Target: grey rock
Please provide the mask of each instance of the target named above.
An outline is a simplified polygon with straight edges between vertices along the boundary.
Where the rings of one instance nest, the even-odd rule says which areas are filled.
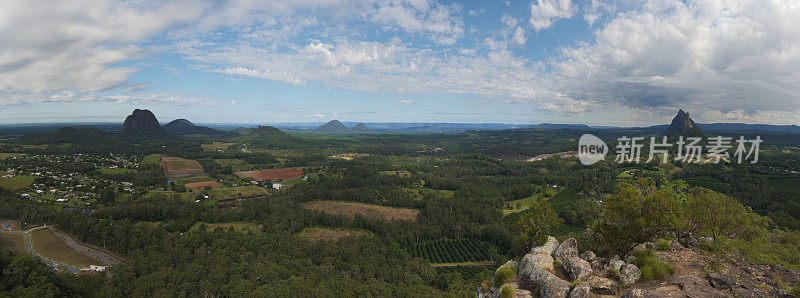
[[[574,238],[569,238],[565,240],[553,251],[552,256],[557,260],[562,263],[566,260],[572,257],[578,257],[577,240]]]
[[[523,257],[519,264],[518,269],[518,275],[529,274],[534,270],[532,269],[539,269],[553,271],[553,258],[548,254],[540,253],[535,254],[528,254]]]
[[[644,245],[646,249],[653,250],[657,247],[656,246],[655,243],[651,242],[644,242],[643,245]]]
[[[674,240],[670,240],[669,242],[669,246],[671,251],[676,251],[684,249],[683,245],[682,245],[677,241]]]
[[[531,248],[530,253],[529,251],[530,254],[543,253],[550,255],[552,254],[554,250],[558,247],[558,243],[557,239],[551,236],[548,236],[548,239],[543,245]]]
[[[686,247],[694,247],[698,246],[700,242],[699,241],[697,237],[690,233],[689,233],[682,235],[680,239],[678,241],[679,243]]]
[[[727,297],[724,293],[712,287],[707,280],[699,276],[693,275],[684,275],[671,278],[666,283],[672,285],[677,285],[686,296],[691,297]]]
[[[592,294],[607,295],[616,295],[618,291],[618,286],[617,282],[607,278],[596,276],[591,276],[584,282],[590,286]]]
[[[569,298],[585,298],[589,297],[592,293],[591,292],[591,288],[587,282],[582,282],[580,283],[579,283],[574,287],[570,293]]]
[[[573,280],[577,280],[582,279],[592,274],[593,271],[591,265],[586,261],[578,257],[571,257],[566,259],[562,264],[564,268],[570,275]]]
[[[630,285],[634,283],[639,280],[641,276],[641,272],[637,266],[632,264],[627,264],[621,268],[619,278],[622,283],[626,286]]]
[[[587,251],[579,255],[580,258],[588,262],[591,262],[595,260],[596,258],[596,256],[594,252],[590,251]]]
[[[736,279],[732,276],[716,272],[710,272],[707,278],[711,286],[717,289],[722,290],[730,290],[738,286]]]
[[[500,267],[507,266],[518,266],[518,262],[514,260],[510,260],[508,261],[503,265]]]
[[[597,258],[590,264],[595,273],[601,276],[605,276],[614,275],[620,271],[625,264],[626,263],[620,260],[601,258]]]
[[[633,251],[644,251],[648,249],[646,245],[642,243],[637,245],[633,248]]]
[[[620,296],[620,298],[641,298],[650,297],[653,296],[649,294],[646,290],[640,289],[632,289],[627,291]]]
[[[532,289],[537,288],[540,290],[539,297],[550,297],[554,298],[559,297],[566,297],[570,289],[570,284],[566,281],[559,278],[549,271],[538,268],[531,268],[531,270],[519,275],[523,288]]]

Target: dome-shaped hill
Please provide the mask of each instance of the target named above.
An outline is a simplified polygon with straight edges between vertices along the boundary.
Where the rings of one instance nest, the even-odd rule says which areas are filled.
[[[350,130],[339,121],[337,120],[332,120],[314,130],[314,132],[319,133],[346,133]]]

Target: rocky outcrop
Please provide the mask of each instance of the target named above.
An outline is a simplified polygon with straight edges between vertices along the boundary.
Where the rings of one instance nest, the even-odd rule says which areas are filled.
[[[570,277],[574,280],[579,280],[591,275],[593,271],[591,266],[589,262],[578,257],[571,257],[567,259],[562,263],[565,270],[569,273]]]
[[[637,266],[633,264],[625,264],[621,269],[619,274],[619,278],[623,285],[627,286],[632,284],[639,280],[641,276],[641,272]]]
[[[596,256],[594,252],[590,251],[586,251],[586,252],[580,254],[579,257],[584,260],[588,262],[591,262],[595,260],[596,258]]]
[[[556,248],[558,248],[559,244],[556,238],[550,236],[549,235],[547,240],[543,245],[531,248],[529,254],[544,253],[548,255],[551,255]]]
[[[569,238],[565,240],[553,251],[552,256],[557,260],[562,263],[566,262],[570,258],[574,257],[578,257],[577,240],[573,238]]]
[[[163,130],[155,116],[151,111],[144,109],[135,109],[131,115],[127,116],[122,126],[121,133],[133,133],[147,131],[159,131]]]

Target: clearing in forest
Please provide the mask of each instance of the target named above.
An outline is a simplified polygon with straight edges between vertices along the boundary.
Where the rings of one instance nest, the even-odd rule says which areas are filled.
[[[177,157],[161,157],[161,163],[164,169],[166,176],[170,178],[179,178],[190,177],[200,175],[204,173],[202,166],[198,162],[194,160],[190,160]]]
[[[261,181],[266,180],[270,180],[274,181],[281,180],[287,180],[299,177],[303,175],[302,169],[297,168],[284,168],[280,169],[269,169],[249,171],[239,172],[235,173],[237,177],[244,178],[250,178]]]
[[[300,232],[298,235],[299,236],[308,240],[312,242],[325,241],[335,241],[347,237],[357,237],[362,236],[371,235],[371,233],[367,231],[356,230],[336,228],[320,227],[308,227]]]
[[[31,255],[27,248],[26,237],[22,234],[14,234],[0,233],[0,248],[6,249],[17,253],[22,254]]]
[[[325,213],[337,215],[343,215],[352,219],[356,215],[360,215],[367,218],[378,219],[389,221],[415,221],[419,213],[419,210],[407,208],[388,207],[384,206],[369,204],[354,202],[332,201],[313,201],[304,204],[304,208]]]
[[[79,252],[66,244],[62,239],[58,237],[49,229],[40,229],[29,232],[33,248],[38,254],[46,258],[72,266],[82,268],[91,265],[103,265],[103,263]]]
[[[198,182],[188,183],[184,185],[188,188],[197,189],[205,189],[207,185],[208,186],[213,189],[214,188],[220,188],[225,186],[219,182],[215,181],[205,181],[203,182]]]

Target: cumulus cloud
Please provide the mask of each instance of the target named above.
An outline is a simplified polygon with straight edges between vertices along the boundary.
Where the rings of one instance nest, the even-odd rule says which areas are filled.
[[[716,109],[723,114],[737,110],[746,115],[786,109],[800,111],[800,70],[796,67],[800,62],[800,27],[793,24],[800,13],[800,3],[790,0],[775,0],[763,2],[719,0],[697,0],[688,2],[671,0],[650,4],[638,9],[620,14],[594,33],[597,40],[563,50],[561,57],[553,62],[554,70],[552,79],[569,98],[598,100],[643,109],[666,107],[671,109],[695,107],[699,110]]]
[[[117,63],[141,56],[142,50],[131,43],[144,39],[173,25],[198,18],[205,5],[196,1],[170,1],[146,7],[132,3],[109,0],[87,1],[35,1],[11,0],[0,3],[0,91],[7,93],[23,93],[34,97],[49,93],[71,90],[83,93],[101,91],[123,85],[135,69],[130,67],[113,66]]]
[[[548,28],[554,24],[557,20],[565,18],[571,18],[575,12],[576,8],[572,3],[571,0],[538,0],[531,5],[530,25],[537,31]]]

